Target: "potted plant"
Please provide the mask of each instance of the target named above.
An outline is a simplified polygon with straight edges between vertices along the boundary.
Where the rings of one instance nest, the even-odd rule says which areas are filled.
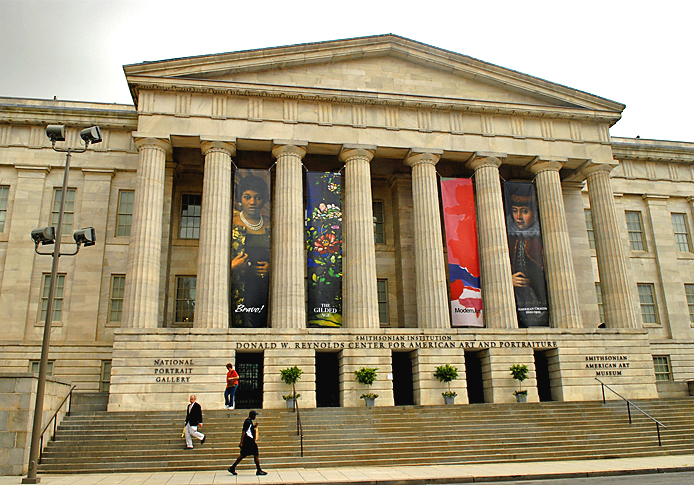
[[[295,384],[300,378],[303,373],[301,369],[294,365],[293,367],[285,369],[280,370],[281,377],[284,382],[292,387],[292,393],[282,397],[285,399],[286,403],[288,409],[295,409],[296,400],[301,395],[296,393]]]
[[[437,366],[434,375],[439,381],[448,384],[448,390],[442,393],[446,405],[453,405],[457,393],[451,390],[451,381],[458,378],[458,368],[448,364]]]
[[[370,392],[370,387],[376,379],[376,374],[377,368],[371,368],[363,367],[356,371],[355,372],[355,377],[358,383],[367,385],[367,389],[369,392],[362,394],[360,398],[364,399],[367,407],[374,407],[374,402],[378,395]]]
[[[514,364],[509,368],[511,375],[514,379],[519,381],[519,389],[513,393],[516,397],[518,403],[523,403],[527,402],[527,390],[522,390],[521,383],[528,378],[528,369],[527,365]]]

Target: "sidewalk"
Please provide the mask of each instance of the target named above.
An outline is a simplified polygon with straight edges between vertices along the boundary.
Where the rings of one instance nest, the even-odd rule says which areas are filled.
[[[645,474],[680,471],[694,471],[694,455],[674,455],[670,456],[600,460],[578,460],[460,465],[376,467],[308,468],[269,469],[267,476],[257,477],[252,469],[239,470],[239,476],[233,476],[225,470],[194,472],[160,472],[60,475],[39,475],[42,484],[59,485],[162,485],[263,484],[302,485],[314,483],[327,483],[343,485],[407,485],[461,483],[558,478],[580,478],[594,476]],[[0,477],[0,485],[19,485],[23,477]]]

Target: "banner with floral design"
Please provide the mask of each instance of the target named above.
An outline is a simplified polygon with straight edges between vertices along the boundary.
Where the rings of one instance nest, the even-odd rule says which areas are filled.
[[[307,238],[308,268],[308,327],[340,327],[342,323],[342,222],[341,177],[340,173],[322,172],[309,172],[306,179],[307,187]]]
[[[470,179],[444,179],[441,182],[442,203],[445,226],[451,299],[451,321],[453,327],[483,327],[483,310],[480,279],[480,272],[475,207],[472,183]]]

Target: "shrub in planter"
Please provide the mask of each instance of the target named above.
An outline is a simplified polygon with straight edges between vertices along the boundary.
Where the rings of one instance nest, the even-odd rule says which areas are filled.
[[[514,364],[509,368],[511,375],[514,379],[519,381],[519,389],[513,393],[517,398],[520,402],[521,399],[527,398],[527,390],[522,390],[522,382],[528,378],[528,369],[527,365]]]
[[[434,375],[439,381],[448,384],[448,391],[443,392],[442,395],[445,398],[454,398],[458,394],[450,389],[451,381],[458,378],[458,368],[447,364],[446,364],[441,366],[437,366]]]
[[[377,368],[371,368],[363,367],[356,371],[355,372],[355,378],[358,383],[366,385],[369,390],[369,392],[365,393],[360,396],[361,399],[376,399],[378,395],[370,392],[370,386],[376,379],[376,375]]]
[[[291,399],[295,399],[299,396],[296,392],[295,387],[295,383],[300,379],[303,372],[301,369],[294,365],[293,367],[285,369],[280,370],[281,378],[286,384],[291,386],[292,390],[292,394],[288,396],[283,396],[284,400]]]

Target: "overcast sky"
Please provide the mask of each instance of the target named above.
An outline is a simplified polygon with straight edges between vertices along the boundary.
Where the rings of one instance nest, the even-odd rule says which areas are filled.
[[[121,66],[140,62],[390,33],[475,58],[626,104],[622,119],[611,130],[612,136],[651,138],[694,142],[692,115],[694,111],[694,38],[693,34],[694,0],[646,2],[642,0],[522,1],[465,0],[387,1],[376,0],[320,1],[284,0],[0,0],[0,96],[125,103],[132,104]]]

